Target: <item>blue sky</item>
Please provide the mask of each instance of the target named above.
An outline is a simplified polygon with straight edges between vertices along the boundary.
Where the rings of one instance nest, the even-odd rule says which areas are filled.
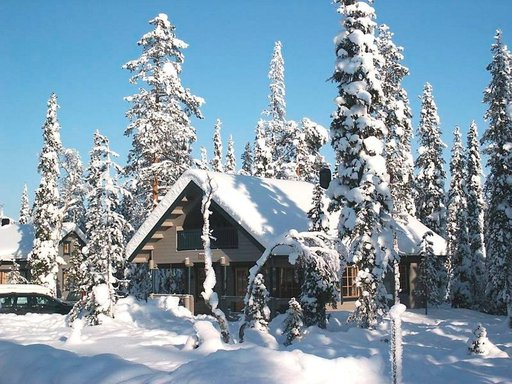
[[[176,30],[177,36],[188,43],[182,75],[182,83],[207,101],[202,109],[205,119],[193,121],[199,138],[193,149],[196,156],[203,144],[211,154],[213,128],[216,118],[222,119],[224,142],[230,133],[234,137],[238,159],[245,143],[253,138],[255,125],[267,103],[268,87],[267,73],[274,42],[282,40],[285,63],[288,118],[298,120],[306,116],[328,128],[337,87],[327,80],[332,74],[334,59],[333,37],[340,31],[340,18],[331,0],[259,0],[255,1],[225,0],[110,0],[106,1],[24,0],[1,0],[0,5],[0,152],[0,201],[7,215],[17,218],[23,184],[27,183],[32,196],[40,178],[37,172],[38,154],[42,145],[41,128],[45,118],[47,101],[52,91],[58,94],[60,107],[59,116],[63,146],[79,149],[83,162],[87,162],[93,133],[97,129],[110,138],[112,148],[120,153],[123,164],[132,141],[123,135],[127,122],[125,113],[129,106],[122,98],[138,90],[128,82],[129,72],[120,68],[124,63],[139,56],[138,39],[152,27],[147,22],[159,13],[167,13]],[[484,131],[482,93],[490,79],[485,68],[491,59],[490,48],[496,28],[502,28],[506,43],[511,41],[510,19],[512,2],[507,0],[469,1],[445,0],[376,0],[377,23],[387,23],[395,34],[395,42],[405,48],[405,62],[411,73],[404,83],[410,97],[416,128],[419,112],[418,98],[426,81],[433,85],[445,142],[450,145],[453,128],[458,124],[465,133],[471,120],[477,120],[480,132]]]

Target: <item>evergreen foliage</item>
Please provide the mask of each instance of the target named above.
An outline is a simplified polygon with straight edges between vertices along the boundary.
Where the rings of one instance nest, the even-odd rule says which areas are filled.
[[[471,354],[482,355],[487,353],[490,343],[487,337],[487,333],[486,328],[479,324],[478,324],[476,329],[473,332],[474,337],[468,341],[468,352]]]
[[[131,211],[131,222],[136,226],[140,225],[144,218],[158,202],[159,196],[163,196],[185,170],[192,166],[191,145],[196,139],[195,129],[191,125],[190,116],[202,118],[200,107],[204,100],[192,94],[190,90],[182,86],[180,78],[184,57],[182,50],[186,48],[187,44],[175,36],[175,28],[169,21],[167,15],[160,14],[149,22],[155,29],[142,36],[138,43],[142,48],[143,52],[139,58],[128,62],[123,66],[133,74],[130,80],[131,84],[140,84],[139,93],[125,98],[132,106],[127,115],[131,122],[125,131],[125,135],[133,137],[132,146],[128,156],[127,174],[135,180],[132,184],[134,201],[128,205],[135,207],[139,205],[143,207],[142,212]]]
[[[328,218],[326,214],[325,194],[323,189],[320,184],[316,184],[313,191],[312,208],[308,211],[307,215],[310,221],[309,231],[314,232],[319,232],[328,233],[329,227]]]
[[[206,148],[202,146],[200,149],[200,159],[196,160],[198,159],[195,160],[196,166],[198,169],[207,171],[210,169],[209,164],[207,152]]]
[[[418,150],[418,156],[415,162],[415,166],[417,173],[415,185],[416,195],[416,216],[420,221],[434,232],[444,236],[445,232],[446,211],[445,200],[445,191],[444,187],[446,179],[446,174],[444,168],[445,162],[443,158],[443,150],[446,146],[441,139],[441,135],[439,126],[440,122],[432,92],[432,87],[428,82],[424,88],[421,100],[421,106],[420,123],[418,127],[418,134],[420,146]]]
[[[466,166],[464,156],[464,150],[461,139],[459,127],[455,127],[450,166],[451,181],[448,196],[448,206],[447,229],[448,239],[447,248],[449,261],[447,270],[450,282],[449,287],[449,292],[451,299],[452,307],[472,308],[474,301],[471,285],[472,281],[472,265],[469,248],[469,243],[467,227],[467,206],[465,186],[465,180]]]
[[[394,206],[394,210],[397,214],[406,215],[404,214],[415,215],[415,208],[413,194],[413,163],[411,149],[412,127],[412,114],[407,93],[401,84],[405,76],[409,74],[409,69],[400,63],[404,60],[403,47],[397,47],[393,41],[393,35],[387,25],[381,25],[376,43],[383,60],[381,64],[380,73],[382,81],[382,88],[385,100],[382,111],[385,124],[390,131],[386,145],[387,160],[387,168],[390,178],[390,185]]]
[[[302,309],[300,305],[295,298],[291,298],[289,302],[289,307],[286,313],[286,317],[283,323],[283,334],[285,337],[284,345],[288,346],[292,344],[292,342],[302,337],[303,328],[304,326]]]
[[[18,223],[21,224],[27,224],[31,222],[31,212],[29,204],[28,189],[26,184],[25,183],[22,195]]]
[[[229,174],[235,174],[236,172],[236,160],[233,140],[232,135],[230,135],[228,140],[224,171]]]
[[[257,274],[252,287],[247,305],[246,317],[247,319],[247,324],[250,328],[254,328],[261,331],[268,331],[268,324],[270,320],[270,310],[268,306],[269,297],[269,293],[264,283],[264,279],[262,274]]]
[[[222,122],[217,118],[214,130],[213,143],[214,146],[213,157],[211,161],[211,167],[213,172],[223,172],[222,157],[222,152],[223,150],[222,145],[221,132],[221,128]]]
[[[250,143],[248,141],[245,146],[241,158],[242,162],[242,166],[239,173],[242,175],[252,175],[253,162],[252,151]]]
[[[33,248],[28,257],[29,266],[32,283],[46,286],[55,294],[56,290],[58,266],[64,263],[58,252],[58,248],[61,235],[62,221],[61,201],[58,189],[58,183],[60,171],[59,166],[59,154],[61,150],[60,127],[57,116],[57,96],[53,93],[49,100],[46,120],[43,126],[43,147],[40,155],[38,169],[41,176],[41,181],[36,191],[33,209],[33,223],[35,231],[35,236]]]
[[[21,275],[20,271],[20,267],[18,263],[15,258],[13,258],[11,267],[8,273],[7,274],[7,283],[10,284],[26,284],[29,282],[28,281],[25,277]]]
[[[472,296],[477,307],[483,308],[485,301],[485,264],[486,254],[484,232],[484,222],[485,204],[482,183],[482,176],[483,174],[480,155],[480,148],[476,123],[472,121],[467,137],[467,159],[465,181],[466,179],[467,219],[467,223],[470,257],[472,265],[471,270],[471,281],[470,286],[472,290]]]
[[[147,300],[152,290],[152,280],[151,271],[147,263],[130,263],[127,267],[127,274],[129,277],[129,285],[128,289],[130,294],[134,296],[138,300]]]
[[[442,264],[435,255],[434,251],[432,238],[433,234],[431,231],[427,231],[423,236],[419,246],[421,250],[419,255],[422,260],[420,264],[417,279],[416,295],[425,299],[425,304],[436,306],[442,303],[445,295],[444,290],[444,286],[445,274],[442,268]]]
[[[350,319],[362,327],[374,327],[388,308],[388,295],[383,282],[386,272],[390,271],[394,261],[398,256],[393,248],[389,221],[392,208],[392,202],[384,156],[387,129],[378,113],[381,109],[384,96],[377,66],[382,60],[375,43],[375,13],[373,8],[365,2],[352,0],[338,0],[341,4],[339,12],[343,15],[343,31],[335,38],[337,61],[332,79],[338,84],[337,110],[333,114],[331,129],[332,146],[335,152],[337,165],[336,176],[331,182],[329,192],[334,202],[331,209],[341,209],[340,219],[338,229],[341,242],[349,246],[349,262],[353,262],[359,269],[356,281],[360,293],[356,304],[356,308]]]
[[[100,324],[102,314],[113,318],[113,307],[117,299],[117,291],[124,289],[125,253],[126,240],[124,234],[130,230],[130,225],[118,211],[120,200],[125,191],[118,185],[118,179],[121,168],[111,159],[118,155],[110,150],[108,138],[96,131],[94,135],[94,145],[90,155],[90,161],[86,181],[89,189],[88,198],[88,208],[86,214],[86,232],[89,243],[82,250],[85,261],[85,275],[80,289],[86,293],[86,297],[77,303],[70,314],[69,318],[71,322],[77,317],[84,318],[87,323],[91,325]]]
[[[512,89],[511,56],[509,51],[502,41],[502,35],[499,30],[495,36],[496,40],[492,47],[493,60],[487,68],[491,75],[491,81],[484,93],[484,101],[488,106],[485,118],[489,125],[483,135],[482,142],[485,146],[484,153],[488,156],[487,165],[489,172],[485,185],[485,189],[488,205],[486,220],[487,281],[486,296],[491,305],[488,310],[497,314],[504,314],[508,312],[511,328],[512,326],[512,194],[512,120]]]
[[[253,155],[252,168],[252,172],[254,176],[261,177],[272,178],[274,175],[274,173],[271,148],[267,144],[265,136],[264,128],[265,122],[261,119],[256,126],[256,132]]]
[[[84,228],[85,205],[86,193],[87,193],[83,178],[83,165],[79,153],[74,149],[63,149],[61,159],[62,157],[61,164],[66,174],[62,183],[62,202],[64,213],[63,221],[73,223],[77,225],[81,228]]]
[[[68,263],[67,281],[67,285],[65,289],[71,292],[81,292],[82,286],[86,278],[85,264],[86,260],[81,250],[81,245],[77,239],[75,239],[72,244],[72,248],[73,250],[70,256]]]

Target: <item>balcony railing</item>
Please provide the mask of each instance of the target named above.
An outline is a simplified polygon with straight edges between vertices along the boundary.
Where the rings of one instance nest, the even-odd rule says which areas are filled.
[[[217,228],[212,231],[211,249],[233,249],[238,248],[238,234],[236,228]],[[204,248],[201,239],[202,229],[193,229],[191,230],[183,230],[177,232],[177,251],[188,250],[200,250]]]

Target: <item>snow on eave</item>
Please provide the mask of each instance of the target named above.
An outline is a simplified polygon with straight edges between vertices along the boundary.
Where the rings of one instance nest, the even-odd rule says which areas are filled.
[[[302,231],[308,228],[308,219],[306,213],[310,208],[313,185],[309,183],[294,181],[267,179],[250,176],[235,175],[197,170],[189,170],[182,175],[147,218],[129,242],[126,251],[126,255],[129,260],[133,258],[135,253],[141,248],[142,244],[155,228],[191,181],[203,191],[203,185],[209,176],[213,181],[214,189],[212,200],[260,245],[265,248],[272,244],[274,239],[293,228]]]
[[[402,220],[396,220],[395,223],[399,252],[404,255],[416,255],[420,253],[420,248],[419,246],[423,236],[427,231],[431,231],[433,234],[432,241],[433,239],[433,247],[435,255],[446,256],[446,240],[423,224],[416,218],[412,216],[408,216],[406,221]]]
[[[87,238],[83,231],[79,228],[77,224],[70,222],[65,222],[62,224],[61,237],[61,241],[68,235],[73,232],[78,236],[81,241],[85,244],[87,243]]]

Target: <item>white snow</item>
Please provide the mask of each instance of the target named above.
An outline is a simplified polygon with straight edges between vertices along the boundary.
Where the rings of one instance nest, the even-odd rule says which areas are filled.
[[[300,232],[307,231],[309,226],[307,214],[311,207],[314,185],[306,182],[270,179],[247,176],[218,173],[199,170],[189,170],[182,175],[167,194],[153,211],[129,242],[126,253],[129,258],[132,254],[153,229],[158,222],[168,210],[188,184],[192,182],[201,188],[208,176],[216,186],[212,199],[261,244],[265,248],[276,244],[276,239],[286,234],[291,229],[295,229]],[[424,234],[428,229],[416,219],[410,216],[408,222],[397,222],[397,233],[399,249],[403,254],[415,254],[419,252],[418,244]],[[433,236],[435,254],[444,255],[446,246],[444,239],[437,235]],[[328,219],[333,227],[333,232],[337,230],[338,217],[333,217]]]
[[[114,383],[265,383],[269,384],[286,383],[307,384],[339,383],[341,377],[344,383],[380,384],[390,382],[389,351],[389,326],[387,321],[374,330],[346,327],[346,312],[332,313],[326,331],[313,326],[307,330],[301,340],[288,347],[284,347],[281,327],[283,315],[276,317],[270,324],[269,333],[263,336],[252,330],[244,343],[225,344],[220,341],[220,334],[213,318],[207,316],[179,317],[164,309],[157,300],[142,303],[126,297],[116,305],[115,319],[108,319],[101,326],[69,328],[65,324],[65,317],[61,315],[0,315],[0,383],[16,384],[35,383],[93,383],[97,384]],[[432,310],[429,316],[422,315],[422,310],[409,310],[402,315],[403,350],[403,383],[509,383],[512,376],[512,337],[506,323],[506,317],[492,316],[473,311],[441,308]],[[497,348],[497,352],[484,355],[468,355],[466,342],[479,322],[486,327],[488,337]],[[231,322],[232,334],[236,334],[239,324]],[[199,348],[193,348],[197,339],[201,342]]]

